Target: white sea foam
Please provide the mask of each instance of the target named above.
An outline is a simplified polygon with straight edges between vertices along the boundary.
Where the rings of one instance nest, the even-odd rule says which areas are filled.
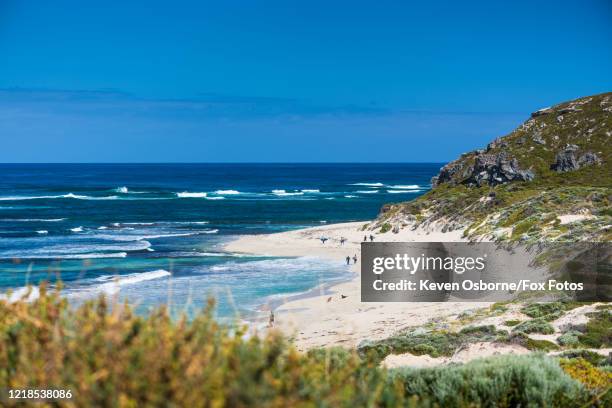
[[[287,192],[286,190],[278,189],[276,190],[272,190],[272,193],[277,196],[295,196],[302,195],[305,193],[303,192]]]
[[[101,282],[90,288],[86,288],[84,291],[78,291],[73,295],[98,293],[102,292],[109,295],[115,294],[119,292],[122,286],[131,285],[145,281],[163,278],[171,276],[171,273],[162,269],[146,272],[115,276],[109,275],[102,276],[93,280],[96,283]]]
[[[389,188],[406,190],[407,189],[418,189],[421,187],[418,185],[390,185]]]
[[[73,228],[71,228],[70,231],[73,232],[81,232],[83,231],[83,227],[81,226]]]
[[[221,196],[216,196],[214,197],[206,197],[207,200],[223,200],[226,198]]]
[[[377,193],[380,191],[378,190],[360,190],[356,191],[356,193],[365,194],[370,194]]]
[[[214,192],[214,193],[218,195],[236,195],[241,194],[239,191],[235,190],[218,190]]]
[[[117,187],[114,191],[118,193],[127,194],[129,191],[127,187],[123,186],[121,187]]]
[[[113,253],[87,253],[65,254],[32,254],[17,256],[0,256],[0,259],[20,259],[24,260],[29,259],[62,259],[66,260],[77,259],[87,259],[110,258],[125,258],[128,254],[125,252],[117,252]]]
[[[9,222],[60,222],[66,220],[66,218],[58,218],[54,219],[4,219],[0,220],[0,221]]]
[[[203,192],[180,192],[176,193],[177,197],[182,198],[203,198],[207,197],[207,193]]]
[[[418,190],[387,190],[387,193],[396,194],[404,194],[417,193],[421,191],[421,190],[416,189]]]
[[[318,193],[321,191],[318,189],[302,189],[301,192],[306,193]]]
[[[379,182],[375,182],[377,183],[353,183],[348,185],[362,186],[375,187],[380,187],[384,186],[384,184]]]
[[[355,198],[358,196],[352,195],[344,195],[345,198]]]
[[[37,230],[36,233],[44,235],[49,233],[48,232],[47,230],[46,230]]]

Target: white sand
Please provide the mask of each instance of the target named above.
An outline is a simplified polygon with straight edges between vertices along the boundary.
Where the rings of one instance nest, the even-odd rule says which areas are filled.
[[[290,301],[279,306],[275,311],[276,325],[289,336],[293,337],[297,347],[302,350],[314,347],[341,345],[349,347],[357,346],[361,341],[385,338],[406,327],[422,325],[433,318],[451,317],[467,310],[488,306],[488,303],[360,303],[360,265],[359,261],[350,268],[355,274],[352,280],[332,286],[326,293]],[[329,225],[274,234],[243,236],[225,246],[227,251],[279,256],[318,256],[335,260],[339,263],[345,263],[346,256],[356,255],[360,260],[360,245],[365,235],[370,235],[370,231],[362,231],[365,222],[355,222]],[[419,229],[412,231],[408,228],[404,228],[397,234],[390,232],[384,234],[374,233],[375,241],[388,242],[455,242],[464,241],[461,230],[444,233],[434,226],[429,229]],[[339,237],[344,237],[349,240],[341,247]],[[324,244],[318,239],[323,236],[328,237],[329,241]]]

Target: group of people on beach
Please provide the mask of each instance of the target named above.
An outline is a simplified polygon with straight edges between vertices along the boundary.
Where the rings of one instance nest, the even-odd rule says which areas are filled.
[[[350,265],[351,257],[347,255],[346,258],[346,264],[349,265]],[[356,264],[358,259],[356,253],[352,258],[352,259],[354,263],[355,264]]]
[[[371,233],[369,237],[371,243],[372,242],[374,241],[374,237]],[[367,242],[368,238],[368,236],[366,235],[364,235],[363,242]]]

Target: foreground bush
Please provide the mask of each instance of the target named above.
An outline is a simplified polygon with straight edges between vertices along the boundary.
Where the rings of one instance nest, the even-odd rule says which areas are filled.
[[[48,406],[143,407],[153,406],[206,407],[279,407],[454,406],[458,407],[480,405],[503,407],[516,405],[575,406],[592,403],[595,394],[562,371],[557,361],[543,356],[493,358],[463,365],[432,370],[412,370],[388,371],[378,367],[374,360],[343,349],[313,350],[305,354],[298,352],[277,333],[269,333],[262,338],[247,334],[244,329],[220,325],[211,317],[212,305],[192,320],[172,320],[163,308],[145,317],[135,316],[127,306],[117,305],[110,307],[101,299],[73,308],[55,294],[48,295],[42,287],[40,298],[32,303],[0,301],[0,387],[3,393],[0,405],[12,405],[5,395],[7,389],[70,389],[74,399],[48,402]],[[472,329],[468,335],[483,331]]]

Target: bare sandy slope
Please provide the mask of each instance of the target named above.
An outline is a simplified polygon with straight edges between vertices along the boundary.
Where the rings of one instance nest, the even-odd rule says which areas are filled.
[[[433,318],[448,318],[467,310],[487,306],[487,303],[360,303],[360,244],[365,236],[371,233],[360,231],[365,222],[355,222],[329,225],[274,234],[244,236],[226,245],[226,251],[276,256],[313,256],[324,257],[344,264],[346,256],[358,256],[358,263],[350,265],[355,276],[349,281],[335,285],[327,289],[321,288],[318,294],[285,302],[275,310],[276,326],[293,338],[299,349],[333,345],[356,346],[363,340],[371,340],[384,338],[403,328],[421,325]],[[461,230],[443,233],[433,226],[431,229],[418,229],[414,231],[404,227],[399,233],[374,234],[376,242],[428,242],[456,242],[463,241]],[[349,240],[343,245],[339,244],[341,236]],[[330,238],[325,244],[321,244],[320,237]],[[265,318],[262,325],[268,322]]]

